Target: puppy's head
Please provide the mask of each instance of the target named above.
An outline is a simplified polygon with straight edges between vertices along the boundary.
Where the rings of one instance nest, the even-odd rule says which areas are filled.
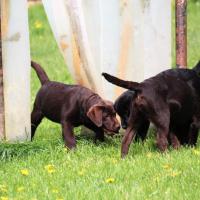
[[[119,96],[116,100],[114,104],[114,108],[117,113],[120,117],[121,123],[122,128],[125,129],[126,129],[128,125],[128,121],[129,117],[132,104],[131,102],[133,101],[136,96],[136,93],[133,91],[129,90],[127,91],[126,91]]]
[[[108,134],[111,133],[118,133],[120,128],[120,125],[116,117],[116,113],[113,106],[112,102],[106,101],[99,103],[94,105],[89,109],[87,113],[87,117],[98,127],[102,127]]]

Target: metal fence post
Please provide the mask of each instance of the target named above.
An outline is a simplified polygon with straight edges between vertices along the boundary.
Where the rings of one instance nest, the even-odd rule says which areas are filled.
[[[187,0],[176,0],[176,63],[177,67],[182,68],[186,68],[187,66]]]

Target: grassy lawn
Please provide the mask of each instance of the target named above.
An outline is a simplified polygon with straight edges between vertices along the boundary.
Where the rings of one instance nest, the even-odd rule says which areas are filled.
[[[170,150],[164,154],[160,154],[155,147],[154,143],[155,139],[152,132],[144,144],[138,143],[131,146],[129,156],[123,160],[120,159],[120,146],[121,137],[107,138],[106,143],[93,144],[93,136],[88,135],[84,136],[79,134],[79,129],[76,130],[78,147],[76,151],[72,152],[68,152],[64,149],[61,137],[61,130],[60,126],[45,119],[39,127],[34,141],[21,144],[1,144],[0,149],[0,158],[1,162],[0,171],[0,200],[16,199],[25,200],[41,200],[45,199],[52,200],[78,200],[85,199],[90,200],[97,199],[114,200],[135,199],[133,200],[161,199],[172,200],[177,199],[184,200],[189,199],[198,200],[200,196],[200,141],[195,149],[184,147],[178,151]],[[67,83],[72,83],[73,81],[70,77],[61,55],[54,40],[42,7],[37,5],[30,8],[29,17],[31,49],[31,55],[32,59],[39,62],[45,69],[51,80],[55,80]],[[188,10],[188,62],[190,66],[194,65],[200,57],[200,4],[189,3]],[[39,80],[32,69],[31,82],[32,95],[31,98],[32,104],[36,93],[40,86]]]

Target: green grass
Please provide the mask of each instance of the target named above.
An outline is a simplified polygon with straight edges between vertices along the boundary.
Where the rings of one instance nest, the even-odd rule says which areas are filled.
[[[200,0],[190,0],[188,1],[187,14],[188,12],[187,19],[187,35],[188,39],[187,43],[188,59],[187,57],[188,65],[189,67],[193,67],[197,62],[199,59],[200,61],[200,38],[199,33],[200,29],[200,25],[199,21],[200,17]],[[174,19],[175,13],[175,9],[173,4],[172,16],[173,20],[172,21],[172,48],[172,66],[175,66],[175,22],[175,17]]]
[[[200,196],[200,142],[195,149],[184,147],[177,151],[171,150],[161,155],[155,147],[153,132],[144,144],[138,143],[132,144],[128,157],[122,161],[120,158],[120,145],[121,137],[107,138],[106,142],[93,145],[93,135],[80,135],[78,128],[76,131],[78,147],[76,151],[68,152],[64,149],[61,137],[61,127],[45,119],[38,128],[34,141],[20,144],[9,144],[5,143],[0,145],[0,200],[4,197],[11,199],[20,199],[27,200],[36,199],[41,200],[46,199],[51,200],[65,199],[69,200],[94,199],[118,200],[127,199],[141,200],[150,199],[161,199],[172,200],[177,199],[184,200],[189,199],[198,200]],[[31,55],[32,59],[40,63],[44,68],[51,80],[55,80],[67,83],[73,82],[68,72],[63,59],[54,40],[42,7],[40,6],[34,6],[29,9],[30,38],[31,44]],[[200,26],[199,21],[200,17],[199,6],[196,4],[190,3],[188,7],[188,29],[189,65],[193,65],[200,57]],[[39,80],[36,76],[34,71],[32,71],[31,79],[32,99],[32,104],[36,93],[40,86]],[[42,23],[42,27],[38,29],[34,26],[37,20]],[[20,171],[24,169],[28,170],[28,175],[22,175]],[[53,165],[47,169],[46,165]]]

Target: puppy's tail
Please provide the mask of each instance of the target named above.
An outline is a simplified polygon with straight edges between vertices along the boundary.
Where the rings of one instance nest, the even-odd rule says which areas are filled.
[[[193,69],[199,76],[200,74],[200,59]]]
[[[33,61],[31,61],[31,65],[34,70],[35,70],[40,81],[42,85],[49,81],[49,79],[46,73],[41,66],[37,63]]]
[[[123,88],[125,88],[131,90],[140,90],[139,87],[140,84],[138,82],[126,81],[118,78],[106,73],[102,73],[102,77],[103,75],[104,77],[107,81],[112,83]]]

